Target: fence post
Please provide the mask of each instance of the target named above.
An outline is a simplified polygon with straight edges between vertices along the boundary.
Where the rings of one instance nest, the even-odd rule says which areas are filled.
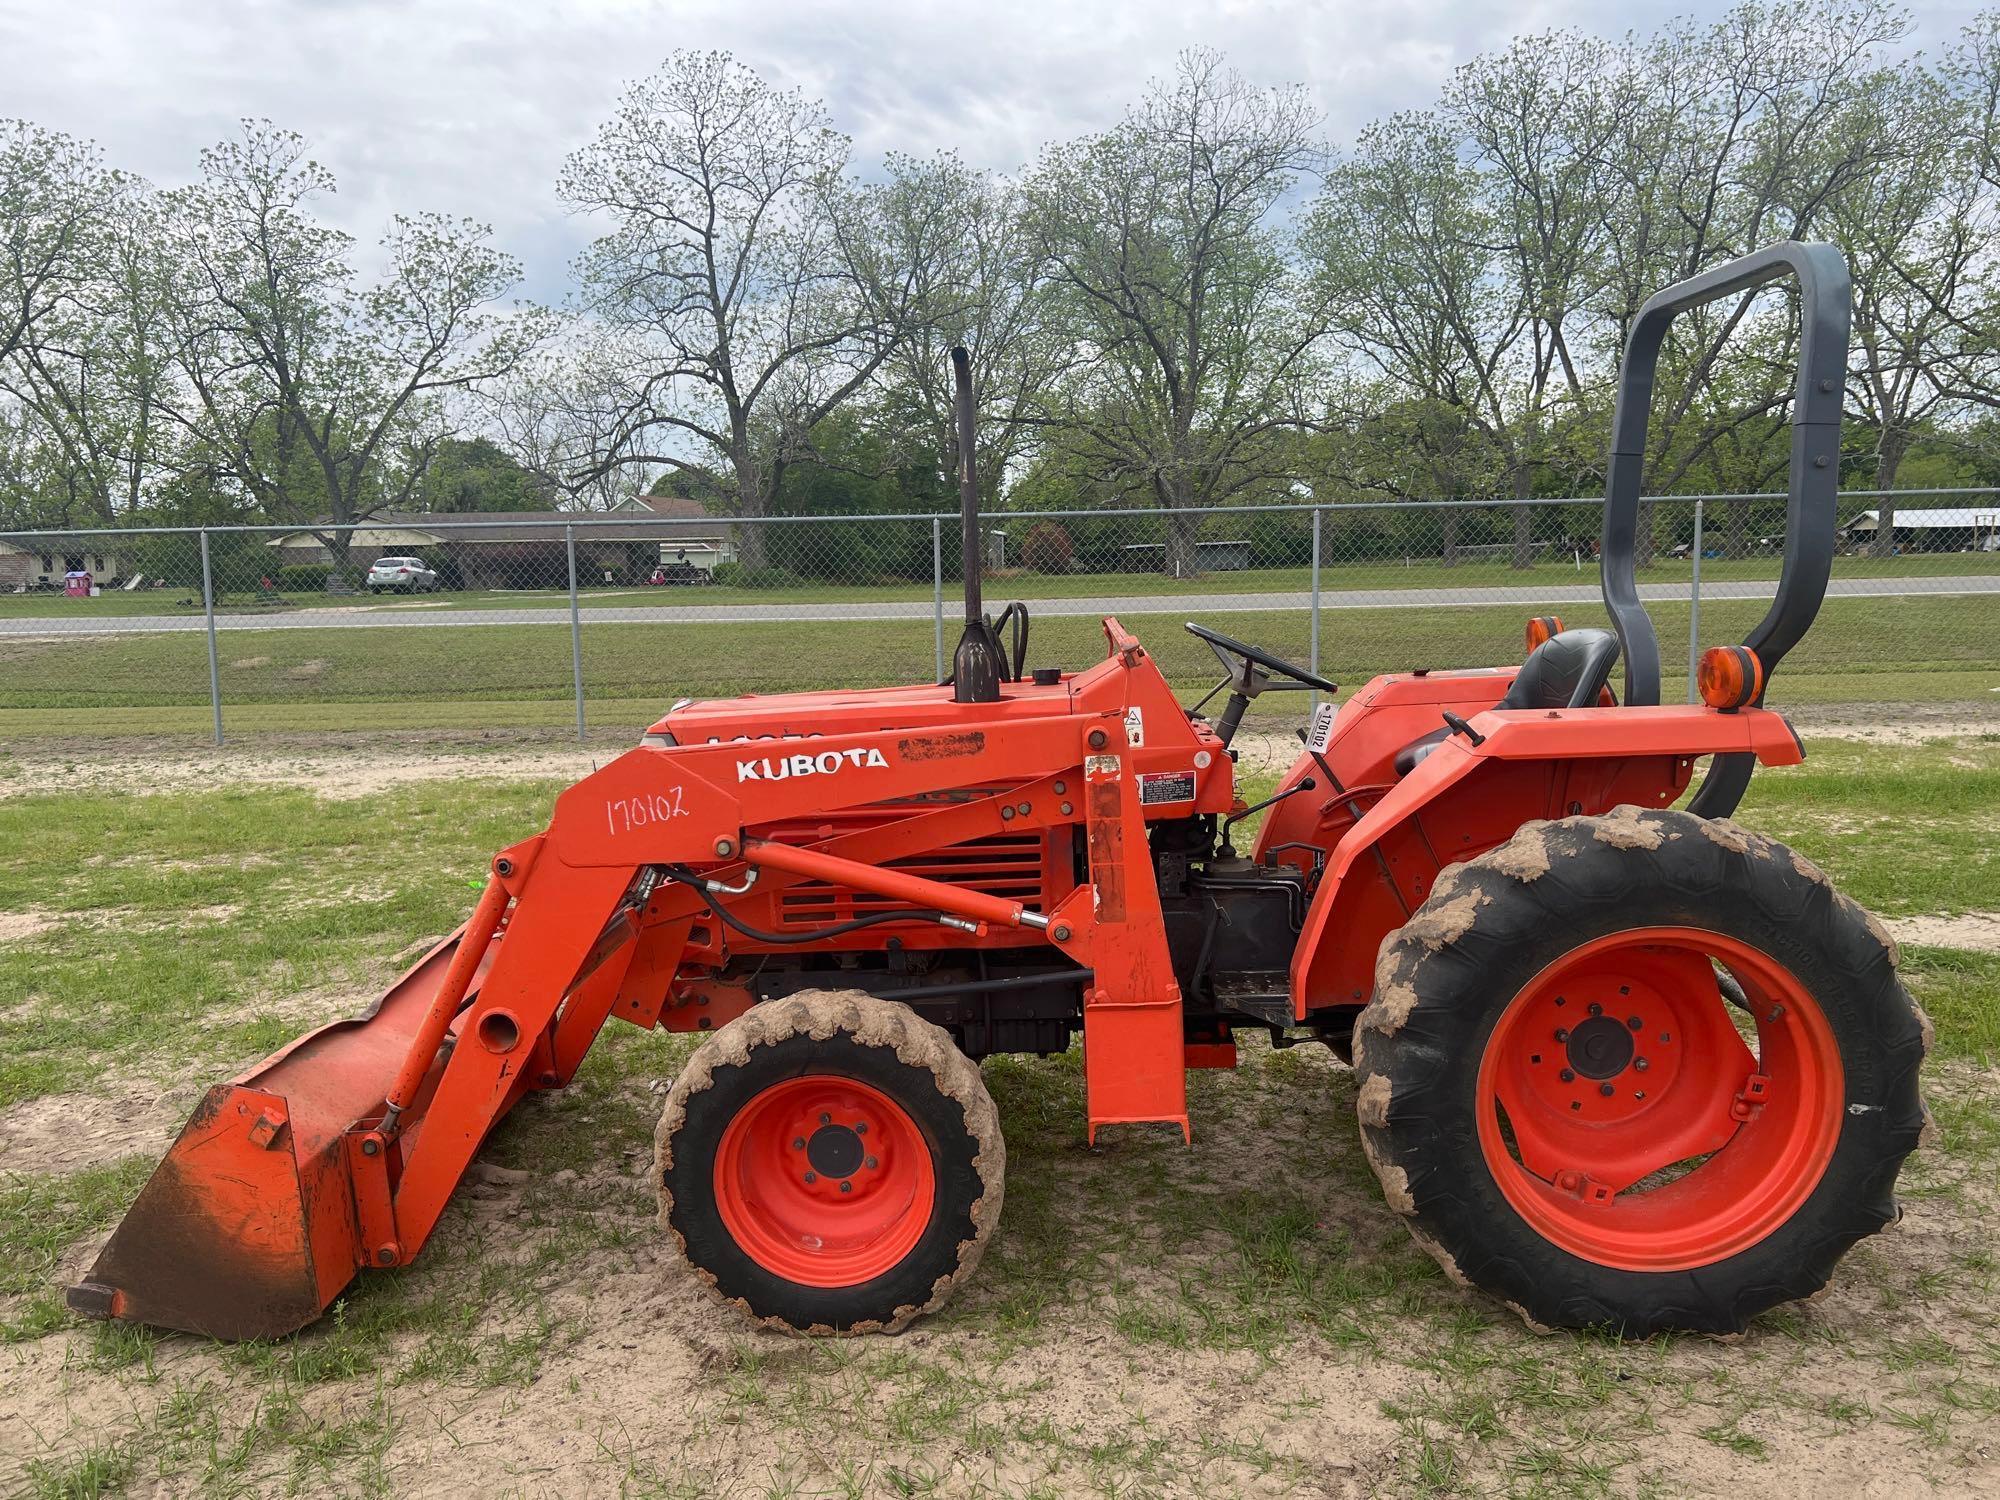
[[[934,585],[934,680],[941,683],[944,677],[944,630],[941,525],[941,518],[933,516],[932,522],[933,581]]]
[[[586,742],[586,729],[583,674],[582,670],[578,584],[573,524],[565,524],[565,536],[572,645],[572,663],[577,733],[580,744]]]
[[[204,526],[199,532],[199,542],[202,573],[209,683],[213,716],[213,740],[218,747],[224,743],[222,704],[219,687],[219,674],[214,602],[208,531]]]
[[[1314,676],[1320,675],[1322,530],[1322,509],[1315,507],[1312,513],[1311,590],[1310,619],[1310,670]],[[1311,707],[1316,710],[1319,704],[1320,692],[1314,687],[1311,696]]]
[[[1697,685],[1700,632],[1700,594],[1704,528],[1704,502],[1697,498],[1694,509],[1694,518],[1690,599],[1690,625],[1686,701],[1691,705],[1698,699]]]

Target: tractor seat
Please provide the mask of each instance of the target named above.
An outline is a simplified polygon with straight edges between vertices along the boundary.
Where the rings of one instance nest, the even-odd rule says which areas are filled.
[[[1499,709],[1556,709],[1594,705],[1599,701],[1619,656],[1619,642],[1612,632],[1595,629],[1573,629],[1553,635],[1529,654],[1504,697],[1494,706]],[[1405,746],[1393,759],[1397,776],[1406,775],[1453,732],[1442,726]]]

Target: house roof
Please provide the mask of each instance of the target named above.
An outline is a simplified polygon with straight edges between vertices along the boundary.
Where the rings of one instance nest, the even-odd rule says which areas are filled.
[[[711,538],[721,535],[725,520],[707,515],[696,502],[673,501],[667,503],[693,506],[693,516],[639,516],[628,511],[615,514],[534,511],[452,514],[380,512],[354,528],[352,542],[360,546],[485,545],[530,542],[562,543],[564,525],[573,525],[577,539],[618,542],[655,542]],[[273,537],[269,546],[317,544],[317,535],[308,527]]]
[[[128,539],[112,534],[45,532],[8,532],[0,536],[0,553],[9,555],[22,553],[51,554],[65,552],[83,552],[95,555],[112,555]]]
[[[2000,498],[1984,506],[1944,508],[1895,508],[1893,524],[1896,528],[1913,530],[1942,529],[1992,528],[2000,524]],[[1860,512],[1848,525],[1850,529],[1861,527],[1872,529],[1879,525],[1880,511],[1871,509]]]

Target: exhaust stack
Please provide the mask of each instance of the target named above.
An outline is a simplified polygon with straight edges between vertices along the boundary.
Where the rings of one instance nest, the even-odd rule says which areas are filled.
[[[961,520],[962,571],[965,613],[964,628],[954,654],[951,682],[957,703],[998,702],[1006,664],[997,632],[983,612],[981,539],[979,533],[979,497],[974,455],[976,420],[968,351],[961,345],[951,350],[954,377]]]

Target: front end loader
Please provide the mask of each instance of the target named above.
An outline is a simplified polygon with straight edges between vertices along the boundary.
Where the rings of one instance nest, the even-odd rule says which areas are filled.
[[[477,909],[361,1017],[316,1031],[207,1095],[69,1302],[78,1311],[234,1339],[282,1335],[315,1320],[364,1268],[416,1258],[487,1134],[528,1093],[563,1088],[607,1021],[703,1036],[666,1099],[655,1160],[663,1229],[718,1295],[775,1326],[843,1333],[902,1327],[971,1273],[1002,1212],[1006,1146],[979,1059],[1082,1048],[1088,1130],[1161,1124],[1188,1136],[1187,1069],[1233,1067],[1239,1033],[1322,1042],[1357,1070],[1360,1140],[1392,1206],[1453,1278],[1505,1300],[1536,1325],[1734,1331],[1765,1307],[1818,1290],[1850,1244],[1892,1219],[1894,1178],[1925,1122],[1916,1084],[1929,1027],[1897,980],[1894,943],[1808,861],[1727,820],[1755,766],[1800,762],[1801,741],[1762,700],[1772,674],[1817,613],[1830,570],[1849,283],[1833,249],[1783,243],[1656,295],[1635,319],[1621,376],[1601,553],[1610,632],[1532,620],[1518,666],[1393,672],[1315,714],[1248,853],[1230,743],[1250,702],[1268,690],[1336,686],[1255,646],[1190,623],[1223,665],[1225,706],[1213,719],[1183,706],[1140,640],[1107,618],[1105,657],[1082,670],[1028,669],[1025,608],[988,620],[979,602],[969,383],[957,358],[968,589],[966,633],[945,683],[678,703],[628,752],[559,795],[546,829],[496,854]],[[1634,584],[1640,477],[1654,362],[1678,311],[1788,275],[1799,281],[1804,318],[1783,571],[1768,615],[1743,643],[1708,652],[1698,705],[1661,705],[1658,646]]]

